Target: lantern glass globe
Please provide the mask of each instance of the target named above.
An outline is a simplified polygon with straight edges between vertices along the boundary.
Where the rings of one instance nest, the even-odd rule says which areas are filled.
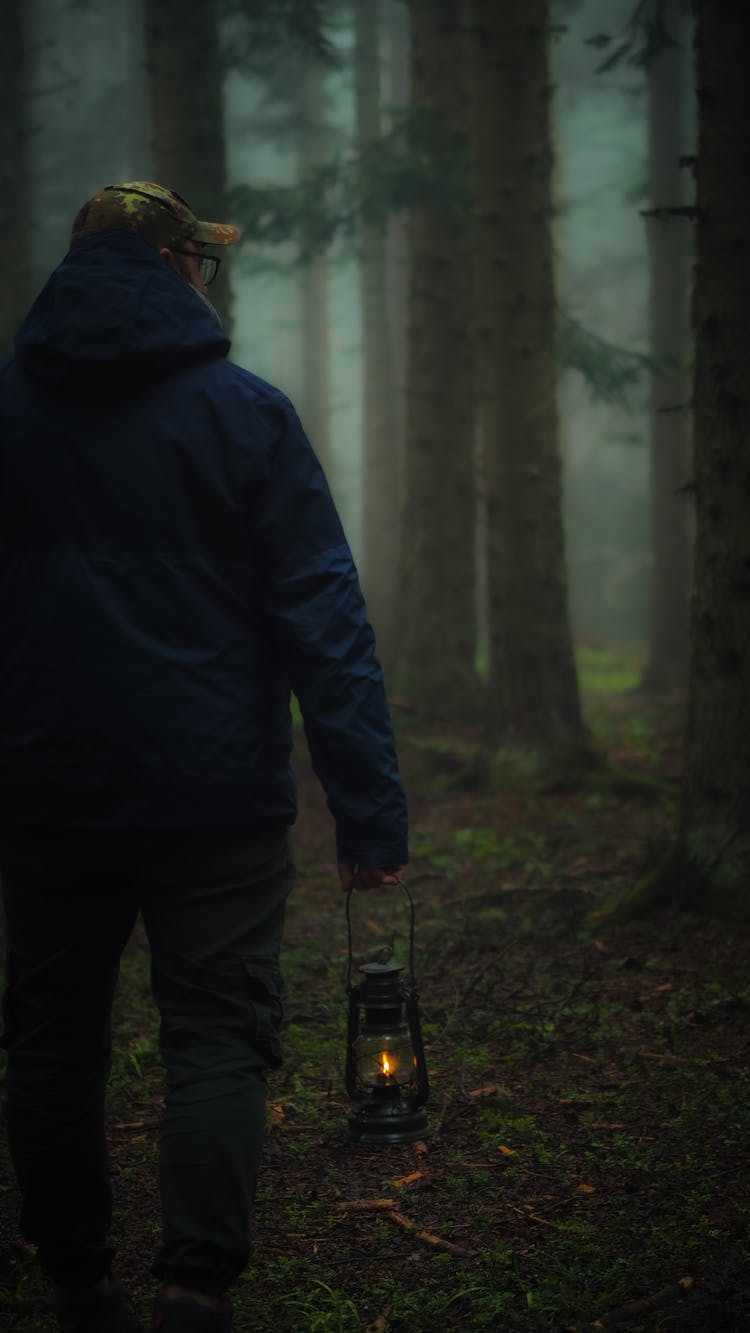
[[[361,1033],[356,1040],[356,1054],[358,1079],[366,1087],[375,1087],[410,1088],[414,1081],[414,1055],[409,1031],[405,1028],[402,1032]]]

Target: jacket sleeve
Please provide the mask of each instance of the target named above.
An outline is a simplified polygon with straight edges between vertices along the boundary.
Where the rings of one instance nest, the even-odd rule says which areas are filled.
[[[338,859],[363,865],[404,864],[408,859],[406,801],[399,774],[382,673],[354,562],[323,472],[292,406],[280,396],[262,478],[254,490],[251,512],[264,602],[293,690],[299,702],[313,767],[324,789],[336,826]]]

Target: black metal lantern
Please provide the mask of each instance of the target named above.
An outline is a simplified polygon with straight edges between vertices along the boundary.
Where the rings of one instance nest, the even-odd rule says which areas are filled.
[[[359,968],[363,979],[357,987],[351,984],[352,955],[350,905],[351,889],[346,904],[349,946],[347,992],[349,1000],[346,1069],[346,1090],[354,1106],[348,1122],[350,1137],[357,1142],[404,1143],[423,1138],[429,1132],[425,1108],[429,1090],[413,964],[414,930],[414,903],[405,884],[400,881],[410,903],[410,985],[403,979],[404,966],[392,962],[368,963]]]

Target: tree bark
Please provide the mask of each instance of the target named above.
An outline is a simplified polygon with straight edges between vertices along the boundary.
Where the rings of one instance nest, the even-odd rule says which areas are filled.
[[[692,239],[687,218],[661,211],[687,204],[686,173],[679,160],[685,155],[684,53],[680,42],[685,30],[683,0],[650,0],[650,20],[659,20],[668,43],[655,51],[648,69],[649,210],[656,210],[656,216],[646,216],[650,278],[650,351],[658,367],[650,382],[650,496],[652,557],[647,665],[642,683],[645,688],[660,689],[682,683],[687,679],[690,563],[688,504],[684,491],[689,473],[689,270]]]
[[[303,382],[300,405],[305,427],[326,474],[330,477],[332,469],[330,408],[330,330],[329,261],[326,252],[322,250],[311,255],[300,273],[300,291],[302,336]],[[300,131],[299,158],[300,174],[303,179],[323,160],[325,148],[326,101],[324,72],[320,64],[304,64],[300,70]]]
[[[407,219],[404,211],[390,212],[387,222],[387,279],[390,341],[391,381],[393,385],[398,457],[398,487],[400,509],[403,504],[403,464],[405,421],[405,399],[407,348],[407,309],[409,264]],[[385,86],[384,128],[391,132],[408,109],[410,101],[410,86],[409,13],[402,0],[385,0],[387,71]]]
[[[556,320],[551,219],[552,161],[548,56],[548,0],[476,0],[476,209],[476,327],[478,386],[482,422],[488,534],[489,668],[489,729],[496,736],[544,747],[582,746],[583,732],[567,605],[557,409]]]
[[[428,199],[413,209],[409,223],[410,281],[404,477],[404,520],[401,547],[396,683],[400,693],[427,711],[460,718],[475,712],[481,694],[475,667],[476,640],[474,531],[476,507],[473,449],[474,429],[473,355],[470,334],[470,237],[465,204],[446,190],[444,197]],[[411,0],[412,32],[411,97],[421,122],[411,151],[425,156],[424,135],[429,134],[430,150],[445,154],[457,176],[468,159],[471,121],[463,5],[441,0]]]
[[[0,356],[12,353],[14,333],[27,311],[29,295],[29,255],[27,239],[31,226],[27,151],[28,141],[27,121],[30,91],[27,80],[27,60],[22,19],[23,0],[9,0],[3,11],[3,32],[0,44],[0,228],[8,253],[0,297]]]
[[[187,6],[179,0],[145,0],[146,61],[149,75],[153,133],[153,167],[157,182],[182,194],[199,218],[226,222],[226,180],[222,65],[219,38],[219,6],[216,0],[205,0],[199,5]],[[227,263],[223,264],[209,295],[228,331],[231,324],[231,301]]]
[[[363,542],[364,560],[363,581],[369,616],[375,630],[379,655],[388,671],[392,663],[394,642],[400,518],[399,505],[399,456],[394,388],[391,371],[391,331],[388,302],[387,238],[385,212],[366,211],[359,230],[359,278],[362,338],[363,437]],[[366,197],[370,154],[381,133],[381,97],[380,8],[378,0],[355,0],[355,87],[357,152],[360,165],[360,196]]]
[[[750,10],[744,6],[717,7],[711,0],[696,0],[696,58],[699,116],[697,195],[696,276],[692,317],[695,342],[694,430],[696,521],[695,577],[692,610],[688,738],[684,798],[678,840],[674,886],[679,901],[710,910],[746,916],[750,913],[750,540],[750,388],[747,375],[750,296],[750,237],[746,228],[750,189],[746,168],[750,158],[750,85],[741,55],[750,44]]]

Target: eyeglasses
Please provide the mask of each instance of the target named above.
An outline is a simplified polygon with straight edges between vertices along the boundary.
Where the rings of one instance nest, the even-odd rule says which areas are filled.
[[[189,251],[172,247],[172,252],[189,257],[197,260],[202,279],[207,286],[213,282],[218,272],[221,261],[220,258],[210,255],[206,255],[198,251]]]

